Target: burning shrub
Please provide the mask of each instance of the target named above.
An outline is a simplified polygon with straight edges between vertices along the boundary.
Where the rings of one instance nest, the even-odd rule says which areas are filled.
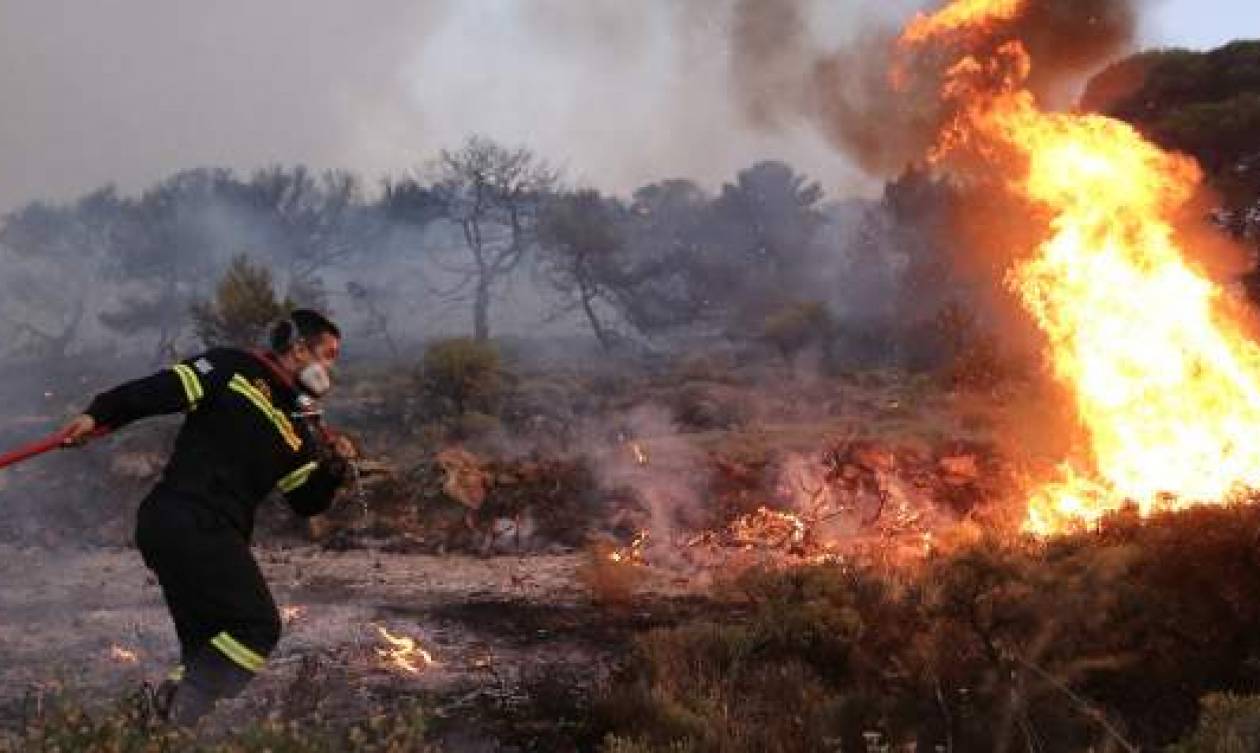
[[[437,412],[449,415],[461,415],[471,410],[487,413],[496,413],[506,378],[498,348],[492,343],[468,338],[451,338],[438,341],[429,346],[423,358],[419,376],[421,389],[428,397],[438,402]]]

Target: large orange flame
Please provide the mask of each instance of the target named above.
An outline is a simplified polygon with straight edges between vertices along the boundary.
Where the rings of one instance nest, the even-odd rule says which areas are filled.
[[[920,44],[934,37],[940,37],[968,29],[981,28],[995,21],[1008,20],[1014,17],[1024,6],[1026,0],[956,0],[930,16],[919,12],[905,28],[902,39],[906,44]]]
[[[1033,490],[1025,528],[1042,535],[1093,523],[1108,511],[1132,502],[1143,512],[1225,501],[1246,488],[1260,487],[1260,350],[1225,311],[1223,291],[1189,262],[1177,241],[1172,218],[1197,189],[1202,173],[1190,158],[1161,151],[1126,124],[1102,116],[1043,112],[1024,85],[1031,65],[1021,44],[1013,39],[982,58],[962,57],[947,74],[943,96],[956,115],[941,135],[932,158],[946,161],[961,154],[998,177],[1048,220],[1048,238],[1009,271],[1008,282],[1047,337],[1049,362],[1055,376],[1071,389],[1079,419],[1089,439],[1090,467],[1061,466],[1060,477]],[[930,42],[933,36],[955,32],[973,37],[1018,10],[1020,3],[1007,0],[956,0],[933,16],[916,18],[900,41],[906,50]]]

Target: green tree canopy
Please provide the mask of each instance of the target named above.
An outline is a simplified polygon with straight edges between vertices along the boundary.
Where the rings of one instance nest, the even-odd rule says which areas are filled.
[[[1232,211],[1253,204],[1260,195],[1260,41],[1238,41],[1204,53],[1175,48],[1141,52],[1105,68],[1089,82],[1080,103],[1082,109],[1099,112],[1128,121],[1161,146],[1190,154],[1200,162]]]

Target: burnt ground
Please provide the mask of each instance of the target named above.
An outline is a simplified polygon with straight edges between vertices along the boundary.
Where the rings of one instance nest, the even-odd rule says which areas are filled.
[[[274,715],[291,718],[354,719],[409,699],[419,700],[445,749],[473,751],[565,749],[582,737],[581,718],[591,690],[605,678],[636,632],[724,609],[704,596],[708,584],[640,567],[640,596],[614,607],[595,603],[579,576],[586,554],[488,558],[391,554],[360,550],[334,553],[312,545],[286,547],[262,545],[256,551],[280,607],[300,607],[301,612],[288,618],[284,636],[268,667],[242,697],[217,709],[207,727],[224,730],[243,719]],[[105,548],[58,551],[2,545],[0,553],[0,701],[0,725],[14,727],[48,694],[67,689],[91,703],[109,701],[162,678],[176,658],[176,644],[156,584],[133,549]],[[418,640],[437,662],[414,675],[388,667],[376,651],[385,645],[375,626]],[[135,653],[134,662],[114,655],[115,647]]]
[[[444,751],[585,750],[598,747],[584,723],[591,699],[640,632],[697,618],[739,617],[740,603],[715,586],[760,558],[784,559],[785,531],[767,529],[754,538],[780,543],[763,552],[725,529],[726,519],[717,519],[713,546],[648,552],[652,566],[630,566],[591,574],[592,551],[563,549],[558,543],[517,557],[419,553],[435,549],[402,547],[409,537],[373,540],[357,517],[351,535],[318,544],[302,542],[291,534],[260,535],[255,551],[282,611],[297,608],[268,667],[242,697],[220,707],[206,724],[212,735],[261,717],[353,722],[415,700]],[[119,474],[120,458],[145,455],[122,443],[43,460],[0,477],[3,502],[29,514],[0,518],[0,741],[47,697],[66,691],[91,704],[108,704],[164,677],[176,657],[175,639],[156,584],[135,551],[125,546],[133,516],[101,512],[102,498],[139,498],[157,465],[149,463],[135,479]],[[864,479],[890,479],[903,502],[925,514],[915,521],[957,518],[970,505],[954,505],[954,497],[985,498],[1003,475],[987,450],[972,447],[994,436],[1018,432],[1028,395],[956,395],[919,382],[871,377],[834,386],[831,404],[762,406],[769,413],[741,428],[692,431],[662,440],[642,437],[651,463],[620,479],[686,478],[700,468],[713,479],[703,504],[735,514],[749,513],[766,499],[766,459],[796,454],[820,469],[832,440],[859,426],[865,438],[834,458],[847,494],[865,494]],[[414,675],[386,666],[377,651],[386,645],[376,626],[418,641],[437,661]],[[832,532],[856,548],[872,535],[886,551],[885,533],[857,523]],[[80,486],[87,477],[100,479],[83,505]],[[411,467],[402,452],[391,460],[403,471]],[[916,527],[909,537],[915,552],[923,547]],[[135,653],[134,662],[117,656],[115,648]],[[855,520],[866,520],[869,510],[855,507]],[[671,455],[680,441],[693,450]],[[891,503],[884,521],[897,517]]]

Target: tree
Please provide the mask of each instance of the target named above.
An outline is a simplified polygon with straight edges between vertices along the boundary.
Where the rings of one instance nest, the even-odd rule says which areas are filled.
[[[235,182],[227,169],[197,169],[178,173],[145,192],[138,201],[128,202],[124,218],[118,229],[105,270],[107,278],[124,284],[134,291],[123,295],[119,307],[100,316],[102,323],[128,336],[148,329],[156,333],[153,358],[156,363],[175,357],[175,343],[187,325],[191,304],[197,297],[204,280],[213,279],[219,247],[215,230],[222,222],[223,197],[230,195]]]
[[[291,300],[281,301],[277,299],[271,272],[266,267],[253,265],[244,253],[234,258],[216,288],[213,300],[198,300],[191,305],[191,313],[196,334],[206,347],[225,345],[251,347],[260,345],[270,325],[287,315],[295,307]]]
[[[661,334],[685,327],[695,328],[710,322],[713,308],[697,285],[705,270],[697,267],[709,242],[707,224],[710,198],[701,187],[689,180],[674,179],[644,186],[634,192],[626,232],[628,265],[623,284],[616,289],[618,305],[627,321],[637,330],[646,335]]]
[[[277,166],[255,172],[238,193],[245,209],[253,214],[264,235],[259,241],[287,276],[287,294],[301,305],[322,309],[326,302],[322,273],[326,270],[347,264],[364,249],[375,244],[386,231],[386,226],[375,210],[362,201],[358,179],[347,171],[330,171],[314,174],[303,166],[288,168]]]
[[[541,204],[556,182],[556,173],[525,148],[507,148],[483,137],[473,136],[458,151],[443,150],[436,163],[437,181],[434,190],[440,199],[443,218],[455,227],[469,259],[456,270],[462,279],[447,295],[457,296],[471,284],[475,340],[484,341],[490,337],[490,308],[495,287],[507,279],[518,267],[536,237],[537,222]]]
[[[606,199],[593,189],[560,195],[546,205],[539,224],[539,240],[544,253],[544,271],[552,285],[565,299],[566,311],[580,308],[603,350],[611,350],[616,342],[615,333],[601,317],[599,308],[617,304],[614,289],[624,283],[625,276],[620,268],[624,242],[619,226],[623,219],[624,210],[614,200]]]
[[[734,305],[738,308],[752,307],[751,313],[758,315],[799,293],[802,288],[812,284],[817,268],[811,255],[814,238],[824,218],[817,206],[823,195],[821,187],[782,162],[764,161],[738,172],[734,182],[724,185],[712,208],[722,233],[720,245],[722,252],[736,256],[729,268],[740,273],[734,282],[741,300]]]
[[[817,205],[823,195],[819,186],[781,162],[762,162],[740,172],[715,199],[689,181],[669,181],[644,187],[635,193],[626,224],[627,264],[622,267],[623,282],[615,291],[628,321],[644,334],[686,329],[694,333],[706,329],[744,338],[756,337],[764,318],[780,306],[804,295],[827,296],[829,282],[819,278],[821,245],[818,241],[825,218]]]
[[[389,316],[386,308],[380,304],[383,293],[381,288],[357,281],[351,281],[346,284],[346,293],[354,307],[365,315],[365,334],[370,337],[380,337],[386,345],[392,357],[397,359],[400,354],[397,344],[390,330]]]
[[[1200,162],[1225,200],[1225,208],[1234,212],[1260,199],[1260,146],[1255,137],[1260,131],[1260,41],[1238,41],[1207,52],[1173,49],[1149,51],[1131,56],[1104,69],[1089,82],[1080,102],[1083,109],[1098,111],[1129,122],[1162,147],[1191,154]]]
[[[0,253],[12,258],[5,265],[5,293],[0,299],[0,320],[16,332],[15,340],[40,357],[65,358],[82,332],[89,303],[99,283],[99,273],[113,244],[125,207],[112,186],[106,186],[65,207],[36,202],[7,215],[0,230]]]
[[[1260,143],[1255,135],[1260,133],[1260,41],[1238,41],[1207,52],[1173,49],[1146,51],[1117,62],[1091,78],[1082,97],[1081,107],[1126,120],[1164,148],[1190,154],[1201,164],[1222,205],[1214,214],[1218,225],[1251,248],[1255,256],[1260,258]],[[1241,279],[1252,302],[1260,303],[1260,264]]]

